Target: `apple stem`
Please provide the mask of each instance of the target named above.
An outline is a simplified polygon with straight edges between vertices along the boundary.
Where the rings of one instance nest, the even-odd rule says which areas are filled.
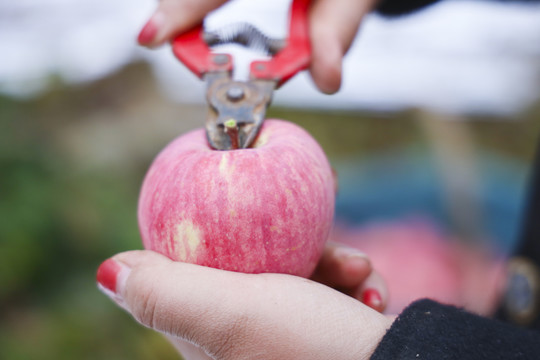
[[[232,119],[228,119],[224,124],[225,128],[225,132],[229,137],[231,141],[231,149],[235,150],[240,148],[238,140],[239,131],[236,120]]]

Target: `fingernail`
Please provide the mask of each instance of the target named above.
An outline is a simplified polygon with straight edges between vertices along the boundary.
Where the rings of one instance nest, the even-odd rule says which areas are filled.
[[[164,17],[162,13],[158,11],[149,20],[142,29],[138,36],[137,40],[139,44],[144,45],[148,45],[154,42],[156,36],[164,21]]]
[[[335,249],[335,256],[338,257],[351,259],[352,258],[357,258],[369,261],[369,259],[367,255],[360,251],[356,249],[342,246]]]
[[[362,302],[366,305],[378,311],[382,311],[382,298],[380,294],[377,290],[373,289],[367,289],[363,292],[362,297]]]
[[[98,283],[98,288],[104,293],[118,302],[121,302],[121,289],[123,289],[125,282],[130,271],[130,268],[123,264],[111,258],[104,261],[99,267],[97,271],[96,279]]]
[[[137,40],[139,44],[144,45],[150,44],[154,39],[157,33],[158,28],[152,19],[150,19],[143,28],[139,34]]]

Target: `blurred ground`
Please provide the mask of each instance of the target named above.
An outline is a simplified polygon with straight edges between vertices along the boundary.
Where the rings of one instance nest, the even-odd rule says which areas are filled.
[[[33,100],[15,100],[0,97],[0,319],[0,359],[177,359],[173,349],[159,336],[137,325],[98,291],[95,285],[95,271],[100,262],[116,252],[141,248],[135,213],[139,186],[150,161],[165,144],[186,130],[200,126],[205,116],[205,108],[170,103],[160,92],[148,67],[142,64],[134,64],[103,80],[73,87],[65,86],[58,81],[52,90]],[[376,173],[368,162],[383,158],[394,160],[383,174],[395,174],[391,187],[405,193],[412,189],[404,174],[414,175],[417,169],[433,168],[438,177],[427,178],[439,184],[429,189],[442,189],[448,200],[462,188],[481,180],[470,173],[487,159],[503,159],[515,176],[495,192],[512,194],[505,201],[518,210],[522,202],[528,166],[533,156],[540,127],[540,104],[515,117],[518,121],[506,122],[502,119],[468,118],[466,122],[416,110],[390,114],[378,114],[300,111],[289,109],[271,109],[269,115],[295,121],[307,129],[318,140],[342,175],[342,187],[338,204],[338,214],[350,222],[372,221],[365,206],[382,201],[374,187],[367,187],[365,177],[357,178],[355,174]],[[443,222],[449,231],[463,237],[482,235],[469,233],[459,226],[464,208],[446,201],[452,221]],[[358,204],[364,215],[351,212],[349,199],[357,199],[354,190],[368,189],[374,200]],[[368,184],[380,182],[380,177],[373,177]],[[515,210],[510,215],[515,223],[518,215]],[[399,216],[408,210],[404,208],[392,216]]]

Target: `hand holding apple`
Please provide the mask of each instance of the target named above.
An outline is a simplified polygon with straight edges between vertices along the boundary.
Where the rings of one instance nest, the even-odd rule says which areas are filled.
[[[250,273],[272,272],[292,274],[307,277],[312,273],[319,259],[332,224],[335,198],[332,170],[322,149],[306,131],[291,123],[278,120],[266,120],[252,149],[221,151],[210,149],[202,129],[188,133],[176,139],[161,152],[150,167],[141,190],[138,213],[139,225],[144,247],[161,253],[174,260],[228,270]]]
[[[383,296],[365,303],[380,312],[388,300],[384,284],[372,269],[369,259],[355,251],[324,243],[332,222],[334,202],[334,179],[324,153],[306,132],[294,125],[280,121],[267,121],[253,149],[223,152],[209,149],[202,131],[193,132],[176,140],[159,155],[149,171],[141,193],[139,216],[145,246],[164,253],[177,262],[150,251],[137,251],[120,254],[104,262],[99,268],[97,277],[101,290],[143,324],[164,333],[185,358],[194,360],[211,359],[269,358],[324,359],[335,356],[341,359],[368,359],[393,319],[370,309],[352,298],[363,299],[367,291],[377,291]],[[323,284],[282,274],[242,274],[183,263],[187,260],[205,265],[247,272],[283,272],[306,276],[317,266],[312,278]],[[344,296],[330,287],[340,289],[353,297]],[[165,191],[171,191],[171,198],[164,197]]]
[[[254,359],[344,359],[368,359],[395,318],[385,316],[348,296],[313,281],[283,274],[249,274],[219,270],[171,260],[152,251],[131,251],[115,255],[103,263],[98,270],[97,278],[101,290],[142,324],[164,334],[182,354],[185,359],[194,360],[219,359],[223,360]]]

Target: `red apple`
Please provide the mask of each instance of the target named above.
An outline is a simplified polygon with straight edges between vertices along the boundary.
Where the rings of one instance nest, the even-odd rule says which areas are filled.
[[[318,261],[332,225],[335,199],[332,171],[324,152],[315,140],[299,126],[280,120],[266,120],[252,149],[221,151],[210,149],[203,129],[192,131],[174,140],[156,158],[150,168],[143,183],[139,200],[138,215],[139,225],[144,247],[161,253],[172,259],[222,269],[249,273],[276,272],[308,277],[313,271]]]
[[[334,228],[331,237],[333,241],[357,248],[368,255],[376,270],[385,280],[390,296],[386,311],[395,314],[399,313],[413,301],[423,298],[429,298],[443,303],[452,304],[483,315],[492,314],[498,304],[504,277],[504,269],[502,259],[493,249],[486,246],[480,247],[474,244],[455,239],[440,229],[430,219],[401,219],[390,221],[377,221],[354,226],[338,226]]]

